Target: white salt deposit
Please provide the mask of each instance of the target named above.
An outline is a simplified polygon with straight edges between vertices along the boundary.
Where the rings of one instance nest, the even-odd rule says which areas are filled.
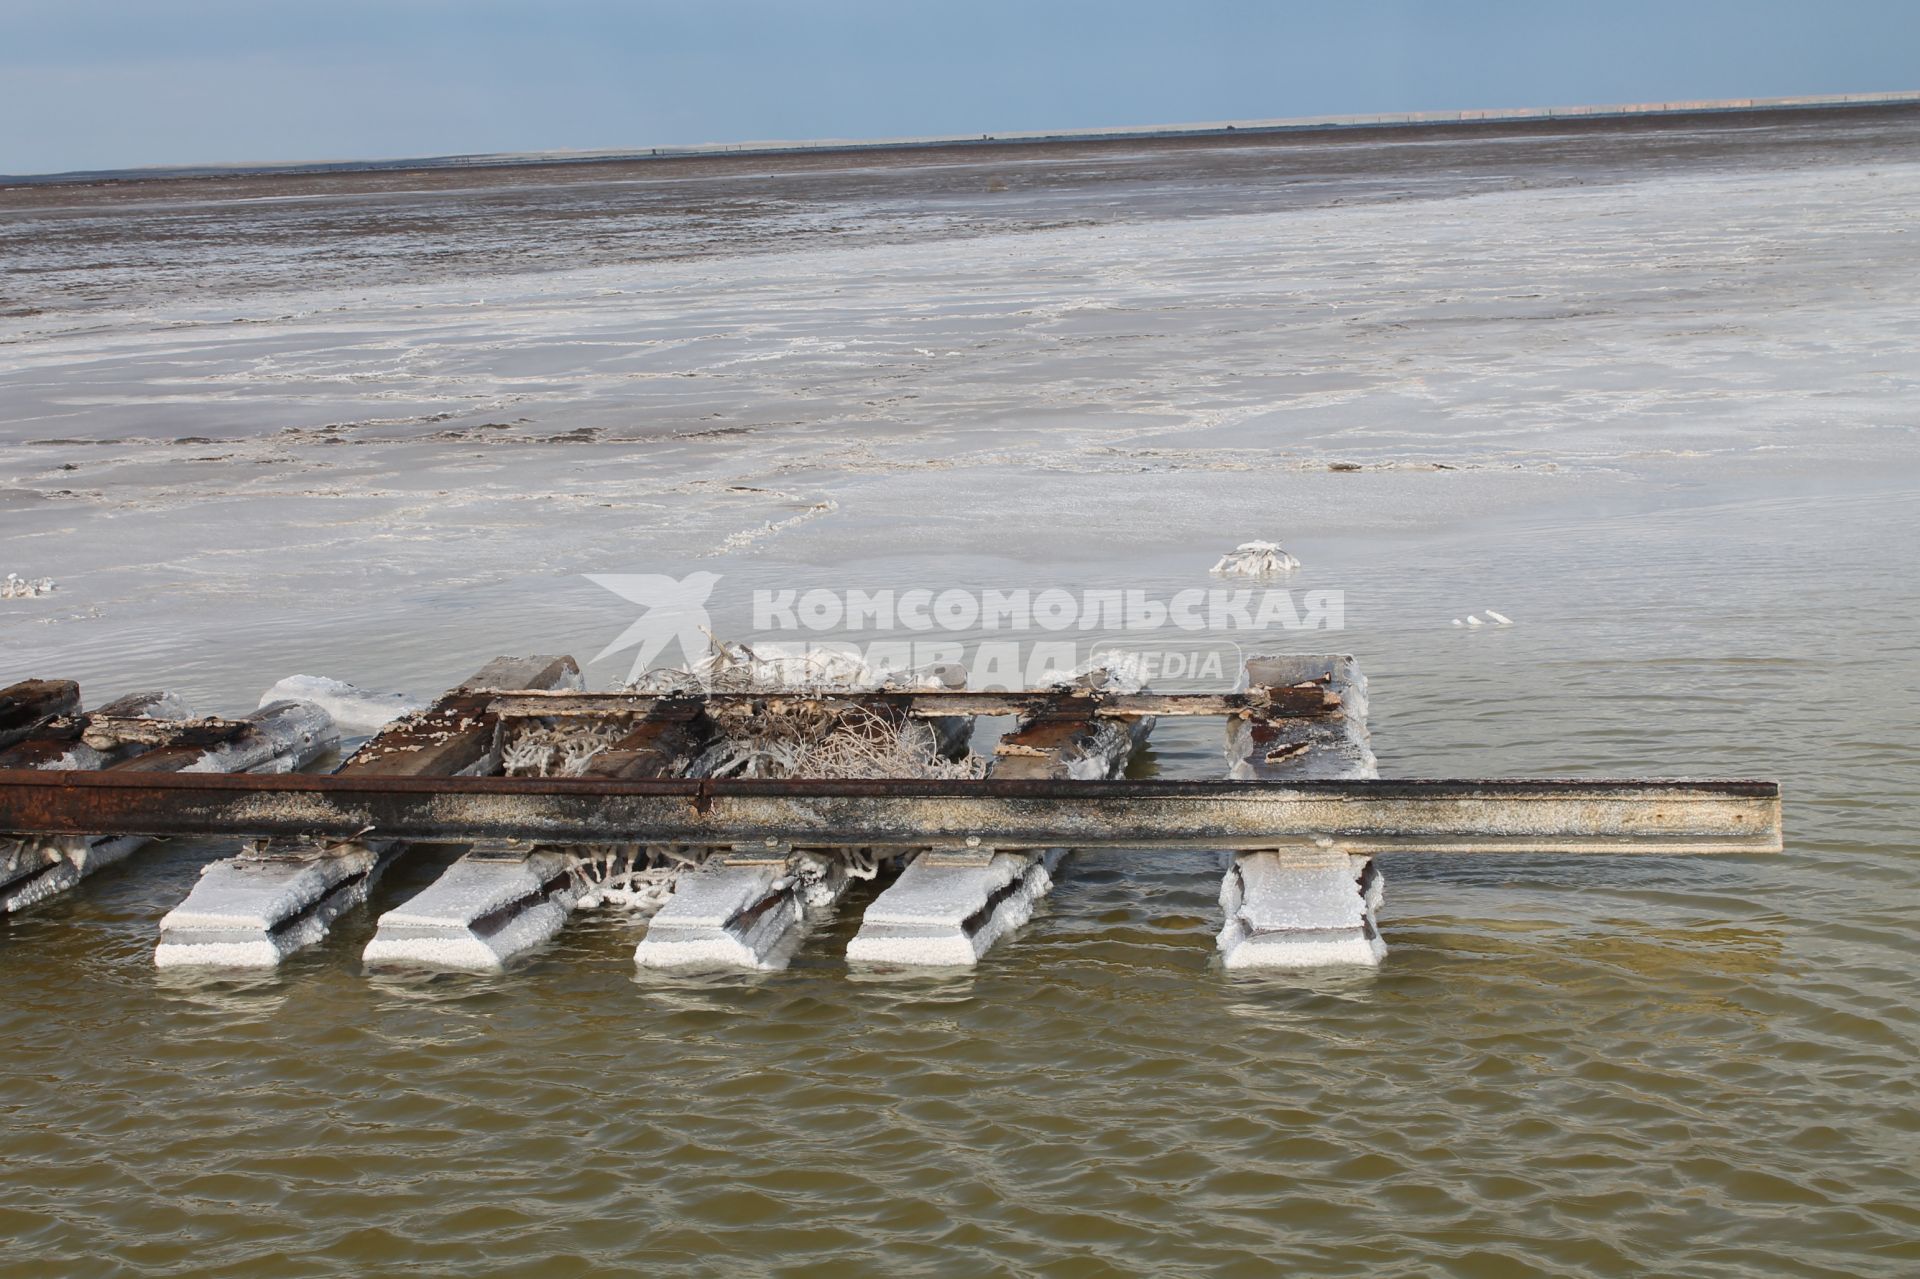
[[[849,646],[794,646],[772,643],[748,644],[715,640],[707,654],[685,667],[661,667],[650,670],[624,687],[637,692],[759,692],[807,690],[940,689],[964,680],[964,670],[942,664],[920,667],[872,666]]]
[[[581,909],[595,909],[609,904],[638,917],[649,917],[669,901],[681,876],[704,862],[708,851],[695,847],[653,846],[645,847],[610,845],[576,850],[573,871],[583,884],[583,894],[575,905]]]
[[[747,968],[766,971],[785,967],[810,931],[829,916],[854,881],[875,879],[883,860],[868,850],[797,850],[788,855],[770,854],[763,858],[721,855],[683,870],[661,902],[634,957],[640,967]]]
[[[10,572],[0,582],[0,599],[31,598],[51,594],[57,585],[51,578],[25,579]]]
[[[724,539],[710,554],[721,555],[744,550],[764,539],[837,510],[838,502],[829,499],[815,503],[799,514],[780,521],[769,521],[758,527],[735,533]]]
[[[294,675],[281,680],[261,696],[258,705],[264,707],[281,700],[297,700],[312,703],[325,711],[342,732],[355,735],[374,733],[392,721],[426,708],[427,701],[399,693],[383,693],[364,690],[352,684],[320,676]]]
[[[1387,953],[1374,916],[1381,899],[1381,879],[1367,858],[1348,857],[1332,849],[1240,853],[1224,880],[1220,900],[1226,919],[1217,939],[1225,968],[1310,968],[1341,965],[1377,966]]]
[[[293,634],[358,669],[436,670],[453,631],[489,652],[559,625],[593,645],[633,619],[582,591],[574,574],[680,563],[689,552],[832,498],[841,509],[769,535],[729,559],[712,622],[747,630],[745,567],[843,567],[881,554],[914,573],[935,556],[1028,557],[1040,530],[1069,562],[1136,571],[1143,509],[1153,510],[1149,542],[1205,569],[1225,530],[1312,529],[1316,539],[1434,537],[1581,499],[1695,482],[1702,501],[1820,475],[1838,495],[1866,468],[1894,483],[1912,458],[1907,394],[1883,353],[1913,347],[1920,319],[1900,304],[1920,271],[1901,234],[1920,195],[1920,166],[1823,164],[1656,169],[1583,188],[1490,191],[1334,208],[1281,208],[1253,198],[1197,236],[1184,216],[991,234],[941,240],[747,253],[523,274],[508,268],[521,224],[504,228],[498,274],[345,289],[282,278],[269,238],[180,253],[173,271],[286,285],[269,306],[202,291],[153,300],[144,286],[76,325],[48,316],[0,319],[10,354],[0,373],[0,469],[38,495],[6,513],[18,537],[46,539],[99,614],[50,619],[47,606],[0,607],[0,646],[19,669],[55,673],[79,649],[97,664],[146,635],[172,659],[219,650],[220,662],[194,662],[197,697],[251,700]],[[115,467],[57,501],[41,441],[57,419],[61,436],[114,441]],[[174,435],[214,435],[232,463],[208,467]],[[209,540],[196,514],[209,501],[246,537]],[[542,443],[562,422],[603,432],[601,443]],[[1250,377],[1245,352],[1285,349],[1289,360]],[[349,532],[378,553],[354,558],[316,529]],[[1372,316],[1365,343],[1326,316]],[[1327,475],[1333,456],[1359,456],[1366,475]],[[457,570],[448,556],[447,510],[460,512]],[[1381,576],[1334,583],[1385,598]]]
[[[310,702],[295,700],[271,701],[247,716],[250,730],[235,739],[207,748],[199,757],[178,771],[193,773],[254,772],[275,773],[294,771],[314,761],[339,743],[339,731],[325,709]]]
[[[508,776],[542,776],[581,777],[595,758],[619,739],[624,730],[617,725],[565,723],[544,726],[537,724],[522,728],[503,744],[499,760],[501,771]]]
[[[804,932],[809,887],[782,858],[747,861],[716,857],[680,879],[672,898],[654,915],[634,954],[635,964],[647,968],[740,968],[766,970],[785,967]],[[835,875],[833,888],[816,881],[813,892],[824,895],[823,906],[830,906],[845,886],[845,875]]]
[[[863,710],[796,705],[781,709],[761,708],[716,712],[717,737],[687,769],[688,775],[726,777],[977,777],[985,762],[968,756],[952,759],[939,724],[914,719],[897,723]],[[714,641],[710,653],[686,668],[655,668],[627,686],[636,691],[762,692],[948,688],[964,682],[964,669],[944,663],[918,668],[873,667],[854,652],[832,647],[791,649],[778,645],[751,646]]]
[[[132,717],[171,721],[179,721],[195,718],[194,712],[180,696],[170,691],[157,690],[130,694],[113,700],[95,709],[91,714],[116,717]]]
[[[557,936],[583,893],[583,882],[571,872],[575,859],[562,850],[538,848],[514,853],[490,846],[470,851],[420,893],[382,916],[362,958],[370,965],[396,965],[483,972],[501,971],[513,960]]]
[[[906,867],[897,880],[868,907],[857,935],[849,944],[846,957],[853,962],[885,965],[962,967],[974,965],[999,939],[1030,921],[1037,902],[1053,889],[1053,873],[1066,854],[1063,848],[1034,853],[996,853],[980,864],[963,864],[937,854],[924,854]]]
[[[1038,688],[1086,687],[1102,692],[1131,693],[1144,691],[1153,669],[1153,656],[1145,651],[1103,648],[1096,654],[1070,669],[1045,672],[1036,682]]]
[[[1290,572],[1300,566],[1299,560],[1283,549],[1280,543],[1268,541],[1250,541],[1242,543],[1234,550],[1222,556],[1210,571],[1215,575],[1250,578],[1265,578]]]
[[[1382,880],[1367,858],[1349,858],[1326,841],[1305,847],[1235,853],[1219,894],[1225,918],[1216,940],[1227,968],[1306,968],[1343,964],[1377,964],[1386,952],[1374,917],[1382,896]],[[1255,759],[1251,729],[1242,721],[1229,721],[1226,737],[1230,778],[1373,778],[1379,775],[1366,724],[1369,702],[1366,679],[1351,655],[1254,655],[1247,660],[1248,681],[1283,686],[1325,677],[1342,704],[1338,715],[1284,724],[1278,740],[1260,743],[1267,755]]]
[[[151,841],[145,836],[57,836],[0,840],[0,913],[10,913],[25,909],[64,892],[95,871],[120,862]]]
[[[334,918],[364,901],[386,862],[386,847],[355,842],[333,846],[324,857],[241,856],[210,863],[186,900],[162,919],[154,963],[160,967],[275,967],[287,956],[324,938]]]

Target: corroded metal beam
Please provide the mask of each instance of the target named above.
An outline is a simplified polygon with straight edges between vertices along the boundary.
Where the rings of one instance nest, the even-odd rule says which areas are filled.
[[[820,691],[690,694],[660,694],[515,691],[494,693],[486,709],[504,718],[543,717],[584,718],[643,716],[659,705],[702,705],[712,711],[742,705],[888,708],[918,718],[1070,713],[1088,718],[1148,718],[1166,716],[1257,716],[1269,718],[1324,716],[1340,710],[1341,697],[1324,683],[1303,683],[1293,687],[1256,687],[1242,693],[1124,693],[1087,690],[1050,690],[1015,692],[984,692],[961,690],[869,691],[852,692]]]
[[[1270,782],[1203,781],[619,779],[445,777],[153,775],[0,770],[0,831],[72,834],[221,835],[396,838],[418,840],[522,839],[546,843],[657,842],[720,845],[777,840],[801,846],[925,847],[977,836],[999,848],[1107,847],[1255,849],[1319,836],[1356,855],[1391,851],[1522,853],[1754,853],[1779,851],[1782,839],[1778,783],[1763,781],[1569,780],[1361,780]]]

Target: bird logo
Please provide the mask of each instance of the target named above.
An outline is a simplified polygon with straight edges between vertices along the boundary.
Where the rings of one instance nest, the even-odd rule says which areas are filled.
[[[633,603],[644,606],[646,610],[593,660],[597,662],[636,645],[639,649],[628,677],[630,683],[655,666],[657,658],[672,644],[678,642],[685,664],[689,667],[707,651],[711,630],[706,603],[721,575],[707,571],[697,571],[679,579],[661,574],[586,574],[587,579]]]

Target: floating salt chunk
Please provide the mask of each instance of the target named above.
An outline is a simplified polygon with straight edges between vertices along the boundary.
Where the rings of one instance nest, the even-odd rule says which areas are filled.
[[[1217,576],[1260,578],[1289,572],[1300,567],[1298,559],[1285,551],[1279,543],[1267,541],[1250,541],[1241,544],[1234,550],[1222,556],[1210,571]]]
[[[57,585],[51,578],[25,579],[10,571],[0,583],[0,599],[34,598],[52,593]]]
[[[1492,619],[1497,624],[1503,626],[1508,626],[1513,625],[1512,620],[1508,617],[1491,609],[1486,609],[1485,612],[1488,618]]]
[[[398,718],[426,709],[426,701],[399,693],[371,692],[341,681],[311,675],[294,675],[282,680],[262,695],[259,705],[265,706],[279,700],[299,700],[317,705],[328,713],[338,728],[347,734],[374,733]]]

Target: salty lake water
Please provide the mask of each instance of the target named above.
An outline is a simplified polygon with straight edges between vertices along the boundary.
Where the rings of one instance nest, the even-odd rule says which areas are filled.
[[[550,950],[501,978],[368,975],[357,962],[376,914],[429,883],[451,852],[420,851],[326,944],[265,979],[194,981],[153,971],[154,927],[220,846],[171,843],[0,927],[10,1087],[0,1109],[0,1274],[847,1274],[1910,1275],[1920,1264],[1916,982],[1920,564],[1920,116],[1895,111],[1702,126],[1362,142],[1072,148],[435,176],[0,191],[0,570],[60,579],[56,595],[0,604],[0,678],[77,677],[92,700],[160,684],[228,713],[296,670],[431,694],[501,652],[597,653],[635,613],[581,574],[716,571],[715,619],[742,634],[753,587],[1197,587],[1222,548],[1278,536],[1305,562],[1290,586],[1346,592],[1346,631],[1287,635],[1272,647],[1354,651],[1372,678],[1374,739],[1385,774],[1778,776],[1786,787],[1787,852],[1767,859],[1386,859],[1389,958],[1378,973],[1229,977],[1211,963],[1221,859],[1199,853],[1080,856],[1034,922],[965,976],[850,972],[841,957],[866,898],[857,894],[787,973],[682,979],[633,972],[637,923],[583,914]],[[1217,776],[1218,743],[1166,725],[1142,769]],[[1449,621],[1491,606],[1519,624],[1474,632]],[[626,673],[617,655],[587,669],[602,686]]]

